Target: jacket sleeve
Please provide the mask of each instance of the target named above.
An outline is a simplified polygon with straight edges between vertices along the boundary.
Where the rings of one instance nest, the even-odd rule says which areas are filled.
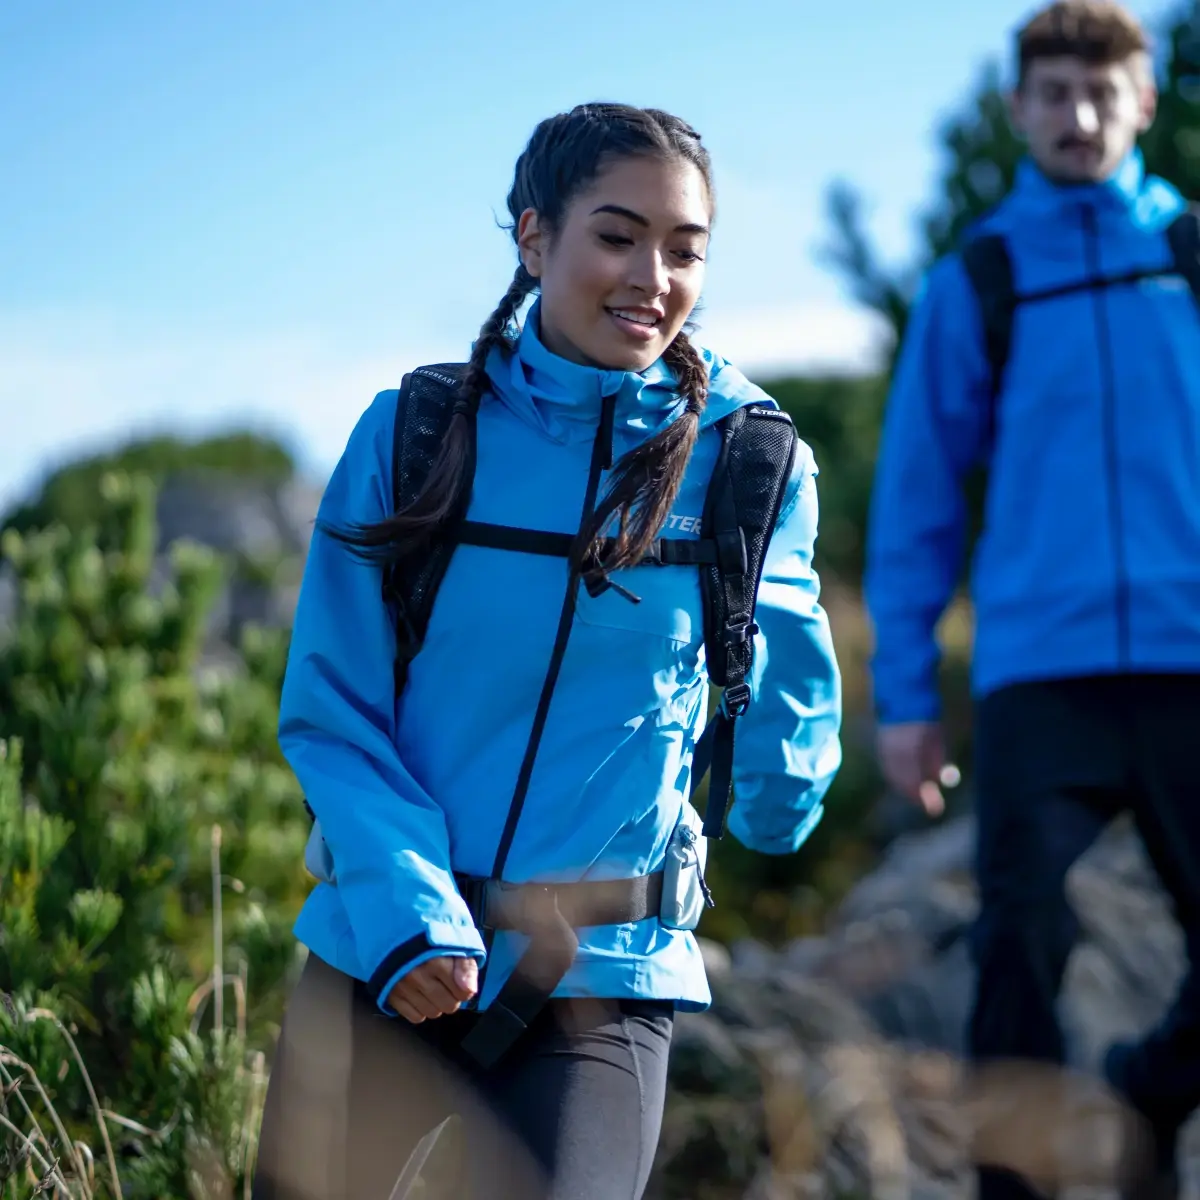
[[[820,584],[812,563],[818,523],[817,469],[810,449],[801,441],[781,513],[767,553],[758,595],[755,620],[759,627],[750,679],[752,702],[738,723],[734,770],[735,800],[729,815],[729,829],[747,848],[770,855],[796,852],[821,819],[823,799],[842,761],[840,734],[842,707],[841,679],[826,614],[819,602]]]
[[[383,1012],[390,989],[412,966],[441,952],[484,957],[484,945],[452,878],[448,830],[443,812],[412,776],[397,753],[393,669],[396,636],[381,594],[381,568],[363,563],[320,527],[373,522],[390,512],[391,448],[396,399],[395,390],[381,393],[357,425],[325,491],[304,572],[281,699],[279,742],[319,823],[334,864],[336,881],[371,991]]]
[[[990,392],[978,304],[958,256],[949,257],[934,266],[914,307],[888,399],[872,497],[866,549],[865,598],[875,640],[872,664],[875,708],[881,724],[935,720],[939,717],[937,624],[953,596],[963,566],[966,526],[965,475],[983,456],[987,435]]]

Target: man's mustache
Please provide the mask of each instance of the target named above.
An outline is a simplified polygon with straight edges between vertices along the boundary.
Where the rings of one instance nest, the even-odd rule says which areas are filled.
[[[1057,142],[1057,149],[1062,150],[1068,150],[1081,149],[1096,150],[1100,148],[1100,143],[1098,139],[1091,139],[1074,135],[1066,135]]]

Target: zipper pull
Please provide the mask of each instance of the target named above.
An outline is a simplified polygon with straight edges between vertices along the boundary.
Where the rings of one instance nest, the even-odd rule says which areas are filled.
[[[716,907],[714,898],[704,876],[699,854],[696,835],[690,827],[684,826],[681,831],[681,839],[689,850],[697,872],[698,881],[707,907],[714,908]]]

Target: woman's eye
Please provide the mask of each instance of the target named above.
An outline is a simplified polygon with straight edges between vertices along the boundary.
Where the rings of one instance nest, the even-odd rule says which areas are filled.
[[[681,250],[676,252],[677,256],[684,261],[690,263],[703,261],[702,255],[690,250]]]
[[[623,235],[607,234],[600,234],[601,240],[610,245],[617,246],[625,246],[632,245],[632,239]]]

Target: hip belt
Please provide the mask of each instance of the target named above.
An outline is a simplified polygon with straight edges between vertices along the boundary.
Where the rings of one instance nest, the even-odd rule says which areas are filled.
[[[483,1068],[494,1066],[543,1009],[574,962],[579,944],[576,929],[592,926],[624,924],[658,917],[662,906],[664,873],[660,871],[631,879],[581,881],[556,884],[515,884],[495,879],[455,874],[456,884],[489,948],[495,932],[510,931],[528,935],[530,942],[491,1004],[481,1012],[461,1044],[463,1050]]]

